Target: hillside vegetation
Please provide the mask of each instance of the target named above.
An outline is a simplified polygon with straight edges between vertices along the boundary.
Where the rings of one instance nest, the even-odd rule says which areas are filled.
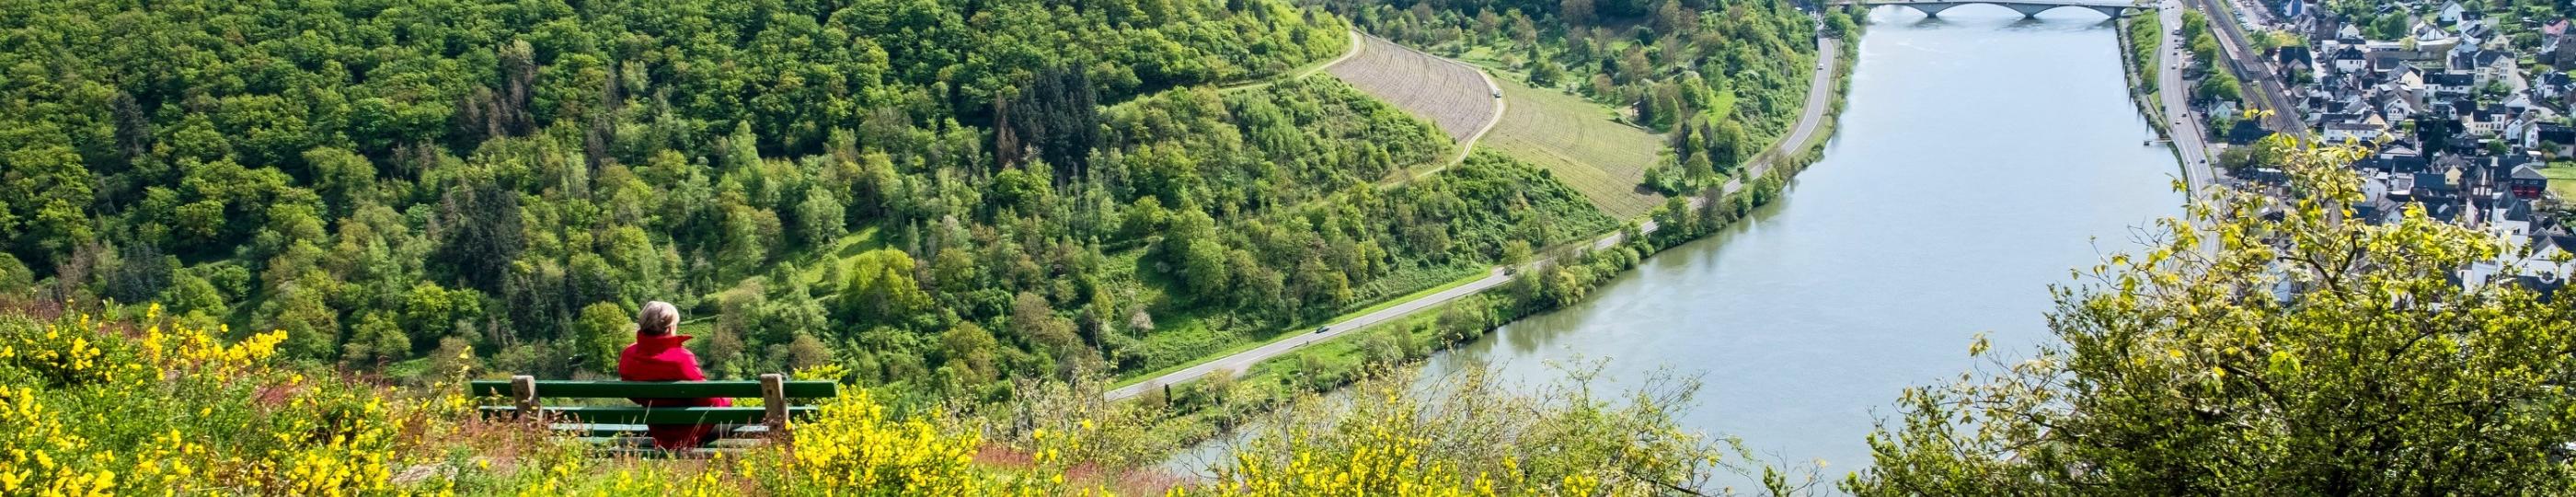
[[[1439,54],[1470,59],[1512,73],[1532,88],[1568,91],[1618,111],[1625,120],[1664,135],[1669,152],[1651,173],[1637,177],[1643,184],[1665,193],[1695,193],[1717,184],[1783,133],[1800,112],[1814,58],[1819,23],[1788,1],[1647,0],[1469,0],[1391,4],[1362,0],[1304,0],[1345,16],[1364,31]],[[1855,32],[1848,14],[1836,11],[1823,14],[1826,35]],[[1626,160],[1579,164],[1598,171],[1623,171],[1635,167]],[[1587,121],[1530,123],[1525,126],[1580,126]],[[1578,167],[1560,171],[1566,177],[1588,176]],[[1615,191],[1582,186],[1600,199]],[[1579,157],[1578,150],[1550,149],[1555,154]]]
[[[1455,143],[1463,143],[1491,120],[1497,104],[1483,78],[1475,68],[1442,59],[1374,37],[1364,37],[1364,49],[1352,58],[1326,69],[1334,76],[1435,124]]]
[[[829,366],[851,382],[895,386],[887,398],[925,400],[947,391],[1007,397],[1009,378],[1145,372],[1477,271],[1519,246],[1548,246],[1613,226],[1528,165],[1496,160],[1465,174],[1378,192],[1365,185],[1454,154],[1435,128],[1327,78],[1302,78],[1244,92],[1212,90],[1338,56],[1350,41],[1339,17],[1270,0],[1224,2],[859,0],[848,2],[373,2],[16,2],[0,10],[0,294],[58,302],[166,303],[174,320],[201,329],[282,330],[281,359],[380,372],[409,385],[431,382],[440,357],[468,351],[497,370],[568,379],[603,374],[645,300],[679,303],[711,373],[720,377]]]

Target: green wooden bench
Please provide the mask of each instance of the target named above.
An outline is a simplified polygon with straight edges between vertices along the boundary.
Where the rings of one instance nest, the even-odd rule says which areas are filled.
[[[648,424],[701,424],[722,426],[726,438],[774,438],[789,433],[791,419],[812,415],[817,407],[792,405],[790,399],[828,398],[838,395],[837,383],[826,381],[788,381],[781,374],[765,374],[755,381],[658,382],[538,380],[530,376],[515,376],[508,380],[470,381],[470,396],[509,399],[514,405],[484,405],[478,410],[488,418],[528,419],[532,413],[556,432],[574,435],[586,441],[650,447],[649,439],[642,437]],[[606,406],[543,406],[540,398],[577,399],[617,399],[620,404],[631,398],[761,398],[761,407],[650,407],[630,405]]]

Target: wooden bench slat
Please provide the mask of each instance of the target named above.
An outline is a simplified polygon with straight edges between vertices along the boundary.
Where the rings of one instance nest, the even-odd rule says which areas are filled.
[[[605,457],[618,458],[659,459],[704,459],[713,457],[719,454],[741,454],[742,448],[699,448],[676,451],[668,451],[647,447],[642,448],[609,448],[599,449],[595,453]]]
[[[764,396],[759,381],[739,380],[682,382],[575,381],[536,381],[537,396],[544,398],[756,398]],[[786,396],[792,398],[828,398],[838,395],[837,384],[830,381],[789,381],[783,383]],[[469,395],[511,397],[510,381],[503,380],[470,381]]]
[[[586,444],[602,446],[606,448],[632,448],[655,449],[653,438],[638,436],[575,437],[570,440]],[[696,448],[711,449],[738,449],[748,447],[755,447],[761,444],[762,440],[746,438],[721,438]]]
[[[575,422],[593,424],[749,424],[762,422],[768,409],[760,407],[540,407],[540,411]],[[509,416],[517,413],[518,409],[512,406],[481,406],[480,411],[487,416]],[[787,409],[791,417],[811,415],[819,410],[814,406],[792,406]]]
[[[577,423],[553,423],[548,427],[555,432],[591,437],[617,437],[642,436],[648,429],[647,425],[637,424],[599,424]],[[768,434],[768,426],[757,424],[721,425],[726,437],[758,437]]]

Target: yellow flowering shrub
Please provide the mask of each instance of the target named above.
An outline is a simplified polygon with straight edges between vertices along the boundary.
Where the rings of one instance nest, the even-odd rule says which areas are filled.
[[[88,440],[57,425],[60,413],[48,409],[34,389],[0,386],[0,424],[14,428],[0,431],[0,446],[6,446],[6,458],[0,458],[0,495],[41,495],[46,496],[105,495],[116,485],[113,471],[92,468],[111,462],[111,455],[86,451]]]
[[[1731,493],[1713,481],[1727,474],[1760,478],[1765,493],[1799,493],[1784,474],[1736,465],[1755,458],[1734,443],[1712,444],[1678,427],[1671,409],[1686,405],[1697,384],[1686,381],[1663,383],[1664,388],[1614,400],[1595,397],[1586,384],[1588,375],[1527,395],[1503,391],[1481,373],[1471,373],[1433,388],[1419,388],[1408,375],[1381,376],[1357,384],[1349,398],[1339,401],[1310,399],[1269,418],[1271,424],[1234,451],[1235,464],[1217,469],[1215,483],[1173,492],[1241,496],[1499,496],[1666,495],[1677,489],[1700,489],[1712,493]]]
[[[983,495],[989,493],[971,467],[980,442],[976,436],[951,432],[924,420],[893,421],[887,418],[884,407],[872,401],[867,392],[861,390],[824,403],[813,421],[798,424],[786,455],[787,470],[821,490],[850,489],[881,489],[919,495]]]
[[[660,496],[771,495],[1039,496],[1133,494],[1277,496],[1633,495],[1657,493],[1667,484],[1698,485],[1714,458],[1694,437],[1680,435],[1656,404],[1622,408],[1582,396],[1523,401],[1493,395],[1459,395],[1425,402],[1387,380],[1361,385],[1370,401],[1335,409],[1290,411],[1300,420],[1261,436],[1212,482],[1190,482],[1152,468],[1155,413],[1149,408],[1100,402],[1095,390],[1053,384],[1019,391],[1005,410],[900,415],[874,392],[853,388],[819,403],[817,414],[795,424],[789,437],[705,459],[642,459],[603,452],[599,446],[550,434],[543,425],[479,418],[461,386],[469,371],[457,371],[425,392],[380,386],[329,370],[277,362],[278,332],[225,340],[228,331],[163,323],[155,306],[134,322],[105,322],[78,315],[43,319],[0,309],[0,427],[0,495],[70,496],[143,494]]]
[[[189,492],[343,495],[389,491],[395,434],[404,428],[379,388],[335,380],[306,377],[272,363],[280,333],[262,333],[229,344],[212,330],[161,325],[157,306],[144,311],[142,328],[75,315],[43,321],[23,314],[0,316],[0,424],[12,427],[0,440],[0,494],[76,495]]]

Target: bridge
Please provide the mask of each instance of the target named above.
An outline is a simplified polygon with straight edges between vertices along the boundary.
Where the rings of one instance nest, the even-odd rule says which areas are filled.
[[[2077,7],[2095,10],[2111,18],[2119,18],[2137,12],[2156,8],[2154,2],[2107,0],[2029,0],[2007,1],[1969,0],[1833,0],[1828,4],[1839,6],[1856,6],[1867,8],[1888,5],[1909,7],[1919,11],[1928,17],[1938,17],[1939,13],[1950,8],[1970,4],[1991,4],[2011,9],[2028,17],[2034,17],[2043,12],[2062,7]]]

